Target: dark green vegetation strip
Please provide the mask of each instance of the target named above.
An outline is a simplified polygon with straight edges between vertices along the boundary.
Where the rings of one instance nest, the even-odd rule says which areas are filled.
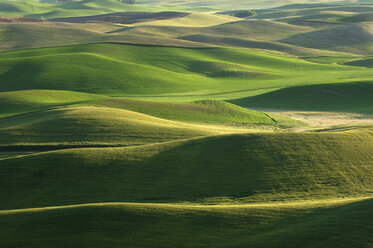
[[[318,207],[302,206],[261,206],[231,208],[210,206],[206,208],[183,206],[170,206],[130,204],[112,204],[50,210],[30,212],[21,212],[13,214],[0,214],[0,241],[6,247],[21,247],[36,248],[53,247],[124,247],[250,247],[311,247],[329,247],[333,248],[370,247],[373,241],[371,234],[373,229],[371,224],[373,220],[372,210],[373,204],[372,198],[338,205],[322,205]]]

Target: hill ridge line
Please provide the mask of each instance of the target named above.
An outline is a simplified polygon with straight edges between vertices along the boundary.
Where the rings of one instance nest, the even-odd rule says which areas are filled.
[[[200,210],[207,209],[238,208],[244,208],[267,207],[301,207],[303,206],[311,208],[316,208],[320,206],[333,206],[337,205],[363,201],[373,199],[373,196],[366,196],[364,197],[359,197],[339,198],[320,200],[311,200],[288,202],[280,202],[260,203],[238,204],[217,204],[211,205],[198,204],[166,203],[147,203],[125,202],[114,202],[92,203],[78,204],[55,206],[44,207],[30,208],[19,209],[5,210],[0,210],[0,215],[23,213],[28,213],[46,211],[65,209],[77,208],[84,207],[108,207],[133,206],[166,208],[185,209],[191,209]]]

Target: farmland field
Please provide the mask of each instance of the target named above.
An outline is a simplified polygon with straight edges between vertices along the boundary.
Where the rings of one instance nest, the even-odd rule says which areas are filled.
[[[0,248],[109,247],[247,247],[373,248],[373,3],[363,0],[329,1],[291,0],[217,1],[107,0],[1,0],[0,7]]]

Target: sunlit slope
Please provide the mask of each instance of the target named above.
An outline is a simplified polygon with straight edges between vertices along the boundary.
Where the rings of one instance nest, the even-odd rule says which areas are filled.
[[[0,117],[8,116],[43,109],[59,106],[67,105],[71,104],[76,103],[86,102],[100,99],[105,97],[91,94],[68,91],[38,90],[30,90],[26,91],[0,92],[0,104],[2,107],[0,110]]]
[[[123,99],[110,98],[95,101],[90,104],[100,106],[104,106],[129,110],[146,114],[166,119],[190,122],[204,122],[233,123],[256,124],[274,125],[297,124],[297,122],[282,116],[256,111],[246,109],[224,101],[210,100],[204,100],[185,103],[154,102]]]
[[[70,247],[77,247],[88,246],[93,248],[110,246],[147,247],[188,247],[192,246],[205,247],[309,247],[329,247],[334,248],[369,247],[373,241],[371,236],[373,219],[372,212],[373,203],[372,199],[354,200],[277,205],[273,204],[258,206],[195,206],[144,204],[97,204],[50,209],[39,209],[27,211],[11,212],[0,212],[0,223],[1,229],[0,240],[3,245],[34,248],[49,247],[53,244],[62,243]]]
[[[368,196],[372,194],[373,181],[371,176],[373,168],[373,137],[371,128],[345,132],[323,133],[293,133],[241,134],[211,137],[144,146],[121,148],[105,148],[75,149],[43,153],[23,157],[1,160],[0,174],[2,183],[9,186],[0,188],[1,209],[23,208],[98,202],[178,202],[182,201],[227,202],[237,203],[242,202],[265,202],[271,200],[327,199],[354,196]]]
[[[178,122],[174,122],[126,110],[98,107],[71,107],[42,111],[0,119],[0,145],[74,145],[130,145],[152,143],[214,134],[218,133],[203,127]],[[269,117],[263,115],[262,118],[271,121]]]
[[[239,49],[217,48],[204,48],[194,49],[151,46],[110,44],[93,44],[39,49],[34,49],[2,53],[0,57],[0,91],[6,91],[36,89],[66,90],[121,96],[125,95],[186,94],[205,94],[271,88],[300,84],[323,83],[342,78],[369,76],[373,74],[370,69],[342,66],[316,64],[297,59],[268,55]]]
[[[193,13],[184,17],[171,19],[169,20],[157,20],[148,22],[138,23],[134,24],[134,26],[141,26],[145,25],[158,26],[166,26],[189,27],[206,27],[218,25],[220,24],[232,22],[240,20],[240,18],[233,17],[224,15],[214,14],[197,13]]]
[[[20,91],[4,92],[0,93],[0,102],[3,107],[0,111],[0,117],[7,117],[30,112],[70,105],[79,106],[87,106],[106,107],[129,110],[165,119],[192,122],[226,122],[276,125],[278,124],[293,123],[293,121],[284,117],[246,109],[223,101],[199,101],[187,103],[180,103],[158,102],[131,100],[118,98],[112,98],[101,95],[83,93],[67,91],[41,90],[29,90],[25,91]],[[27,115],[22,115],[20,119]]]
[[[232,102],[241,106],[250,107],[273,108],[281,109],[300,110],[329,111],[352,112],[373,114],[373,101],[372,97],[373,91],[373,85],[371,81],[357,81],[359,82],[346,83],[328,84],[304,86],[290,87],[259,95],[245,98],[233,100]]]

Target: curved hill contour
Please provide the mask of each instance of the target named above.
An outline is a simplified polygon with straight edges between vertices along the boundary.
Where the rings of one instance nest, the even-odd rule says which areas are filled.
[[[343,197],[371,196],[373,184],[371,175],[373,171],[372,155],[373,143],[372,128],[363,128],[346,132],[241,134],[218,136],[143,146],[123,148],[105,148],[75,149],[43,153],[1,160],[1,181],[10,187],[0,189],[0,209],[24,208],[98,202],[180,202],[231,203],[281,201],[328,199]],[[175,128],[169,131],[178,134]]]
[[[369,48],[373,43],[373,23],[360,23],[358,24],[344,25],[322,30],[299,34],[280,40],[282,42],[298,46],[302,46],[312,48],[325,49],[345,51],[360,53],[372,52]]]

